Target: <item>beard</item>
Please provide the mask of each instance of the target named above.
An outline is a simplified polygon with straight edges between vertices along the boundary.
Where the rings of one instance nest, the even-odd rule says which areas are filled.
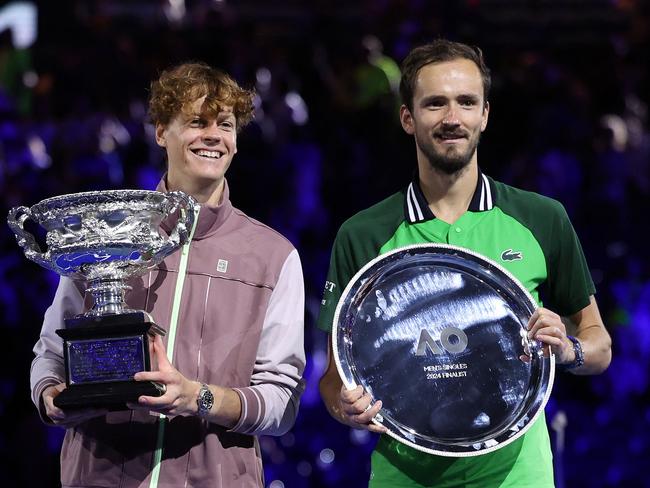
[[[449,147],[445,152],[438,151],[429,137],[424,141],[420,141],[416,136],[416,141],[420,149],[425,156],[432,169],[436,170],[448,175],[453,175],[459,172],[468,166],[478,146],[481,133],[479,132],[468,137],[468,146],[466,150],[461,152],[457,147]]]

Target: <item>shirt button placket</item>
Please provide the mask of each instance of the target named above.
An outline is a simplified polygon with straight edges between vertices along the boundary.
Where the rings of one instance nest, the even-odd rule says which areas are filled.
[[[462,232],[462,228],[457,225],[452,227],[453,231],[454,232],[450,232],[449,238],[450,244],[458,244],[461,239]]]

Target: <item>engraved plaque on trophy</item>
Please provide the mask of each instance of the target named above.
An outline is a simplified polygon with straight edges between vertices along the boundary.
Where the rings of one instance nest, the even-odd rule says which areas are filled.
[[[382,400],[383,408],[373,421],[386,427],[390,436],[407,445],[427,453],[452,457],[463,457],[483,454],[501,448],[523,435],[542,412],[550,394],[554,375],[554,358],[545,354],[541,343],[527,338],[527,323],[537,305],[523,285],[503,267],[479,254],[459,247],[439,244],[422,244],[397,249],[376,258],[361,269],[344,290],[335,313],[332,336],[335,363],[345,386],[351,389],[361,384],[374,400]]]
[[[136,402],[140,395],[159,396],[164,392],[163,386],[151,381],[133,381],[134,373],[151,369],[149,346],[150,335],[165,334],[146,311],[129,309],[123,300],[129,287],[125,282],[128,278],[142,274],[159,263],[187,241],[194,219],[195,200],[182,192],[165,193],[142,190],[112,190],[64,195],[46,199],[31,207],[16,207],[9,211],[8,222],[27,258],[61,275],[84,282],[93,300],[93,307],[85,313],[64,320],[65,328],[55,331],[63,340],[66,389],[55,398],[54,403],[61,408],[104,407],[114,410],[126,408],[126,402]],[[46,229],[46,251],[42,251],[32,234],[23,227],[29,219]],[[168,236],[160,233],[160,224],[174,214],[175,224]]]

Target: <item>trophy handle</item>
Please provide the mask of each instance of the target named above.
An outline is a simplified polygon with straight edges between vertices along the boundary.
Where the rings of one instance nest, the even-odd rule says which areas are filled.
[[[164,258],[186,243],[189,237],[191,230],[194,225],[196,202],[191,196],[181,191],[174,191],[166,194],[173,206],[170,214],[179,209],[179,217],[175,226],[170,233],[169,237],[160,249],[155,252],[157,256]]]
[[[44,254],[32,234],[24,229],[25,222],[30,219],[35,222],[38,223],[33,217],[30,208],[25,206],[13,207],[9,212],[7,220],[9,226],[14,233],[18,243],[27,258],[48,269],[55,270],[49,260],[45,259]]]

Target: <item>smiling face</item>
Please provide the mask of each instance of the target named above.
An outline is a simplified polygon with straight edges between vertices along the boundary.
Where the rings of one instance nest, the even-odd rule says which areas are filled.
[[[413,93],[412,110],[402,105],[400,115],[402,126],[407,133],[415,137],[419,164],[426,164],[433,169],[449,175],[457,173],[472,163],[477,164],[477,148],[481,134],[487,125],[489,106],[484,100],[482,76],[478,68],[471,60],[460,58],[453,60],[425,65],[418,72]]]
[[[166,149],[168,162],[167,186],[169,190],[182,190],[195,197],[198,201],[212,205],[218,204],[223,186],[225,174],[237,150],[236,137],[236,119],[230,107],[224,107],[214,118],[207,115],[201,110],[206,97],[201,97],[175,115],[167,125],[156,124],[156,142]]]

